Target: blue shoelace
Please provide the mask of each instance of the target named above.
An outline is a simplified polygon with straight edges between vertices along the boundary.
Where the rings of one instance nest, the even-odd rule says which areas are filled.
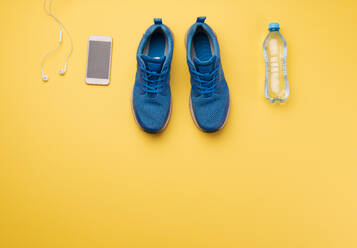
[[[217,72],[219,68],[220,67],[216,67],[212,72],[208,73],[201,73],[195,70],[190,68],[190,72],[196,76],[196,78],[194,78],[194,80],[199,83],[193,85],[197,88],[196,89],[201,93],[199,94],[210,94],[215,92],[216,88],[216,84]]]
[[[144,80],[145,81],[143,91],[147,93],[158,93],[162,92],[163,88],[163,82],[166,78],[166,75],[168,71],[167,69],[159,73],[152,71],[148,70],[145,68],[141,66],[138,67],[144,72],[144,73],[142,77]]]

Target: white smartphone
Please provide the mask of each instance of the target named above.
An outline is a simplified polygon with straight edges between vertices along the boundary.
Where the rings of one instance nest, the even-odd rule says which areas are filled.
[[[104,36],[89,36],[88,51],[87,66],[86,79],[86,83],[94,85],[108,85],[110,81],[111,58],[112,48],[112,37]]]

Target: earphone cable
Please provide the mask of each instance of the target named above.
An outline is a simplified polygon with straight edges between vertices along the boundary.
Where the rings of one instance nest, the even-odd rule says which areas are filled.
[[[44,73],[43,66],[45,61],[48,56],[55,52],[60,48],[62,40],[62,29],[65,31],[69,38],[70,42],[70,50],[68,54],[65,62],[65,66],[64,71],[66,71],[69,59],[71,56],[73,52],[73,41],[71,36],[68,30],[60,20],[53,14],[52,10],[52,6],[53,0],[50,0],[48,8],[48,10],[46,4],[47,4],[47,0],[44,0],[43,7],[46,13],[50,16],[59,24],[60,28],[60,38],[59,43],[56,48],[45,55],[41,63],[41,72],[43,77]]]

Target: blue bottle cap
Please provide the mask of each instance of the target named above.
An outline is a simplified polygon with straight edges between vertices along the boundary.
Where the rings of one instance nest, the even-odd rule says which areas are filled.
[[[269,31],[279,31],[280,27],[279,23],[270,23],[269,26]]]

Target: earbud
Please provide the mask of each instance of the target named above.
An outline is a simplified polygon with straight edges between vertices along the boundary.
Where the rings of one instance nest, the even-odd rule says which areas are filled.
[[[43,75],[42,78],[43,81],[46,82],[48,81],[48,76],[47,75]]]
[[[60,69],[59,74],[63,76],[65,74],[67,70],[68,62],[66,62],[63,69]]]

